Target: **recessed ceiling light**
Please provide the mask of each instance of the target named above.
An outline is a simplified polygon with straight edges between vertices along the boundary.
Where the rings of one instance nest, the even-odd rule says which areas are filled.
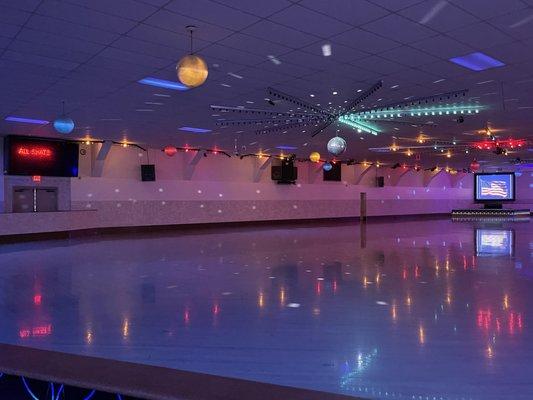
[[[164,103],[158,102],[156,102],[146,101],[145,104],[150,105],[164,105]]]
[[[332,93],[333,95],[337,95],[339,93],[337,91],[333,91]]]
[[[138,81],[138,83],[158,87],[174,90],[186,91],[190,89],[186,86],[177,82],[160,79],[152,77],[147,77]]]
[[[392,86],[391,85],[391,89],[394,89],[399,87],[399,85],[397,84]]]
[[[166,94],[155,93],[152,95],[159,97],[165,97],[167,98],[172,97],[170,95]]]
[[[281,63],[282,62],[273,55],[268,55],[267,57],[272,63],[276,65],[280,65]]]
[[[476,83],[478,85],[482,85],[488,83],[493,82],[493,80],[487,80],[483,81]]]
[[[254,102],[252,101],[246,101],[246,103],[250,104],[254,104]]]
[[[7,116],[4,121],[13,122],[24,123],[40,125],[44,125],[49,124],[49,121],[45,120],[35,119],[22,117],[14,116]]]
[[[183,127],[177,128],[181,131],[191,132],[196,133],[208,133],[212,131],[210,129],[198,128],[185,126]]]
[[[331,56],[332,53],[331,46],[330,44],[325,44],[323,45],[322,46],[322,50],[323,56],[327,57]]]
[[[230,72],[227,74],[235,78],[239,79],[243,79],[243,76]]]
[[[461,66],[474,71],[481,71],[492,68],[504,66],[504,63],[485,54],[480,52],[475,52],[459,57],[450,58],[449,60],[454,63]]]
[[[221,86],[225,87],[229,87],[228,88],[232,86],[230,85],[225,83],[221,83]]]
[[[359,93],[362,92],[362,89],[359,89],[355,92]]]
[[[315,97],[315,95],[314,94],[310,94],[310,97]]]

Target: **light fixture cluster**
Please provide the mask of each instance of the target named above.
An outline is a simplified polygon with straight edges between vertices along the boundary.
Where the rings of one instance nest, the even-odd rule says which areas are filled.
[[[207,154],[212,154],[216,155],[219,154],[224,155],[231,158],[231,155],[225,151],[216,148],[212,149],[205,148],[185,147],[167,146],[160,150],[170,157],[174,156],[178,152],[186,152],[184,153],[193,152],[197,152],[195,153],[202,152],[207,158]]]

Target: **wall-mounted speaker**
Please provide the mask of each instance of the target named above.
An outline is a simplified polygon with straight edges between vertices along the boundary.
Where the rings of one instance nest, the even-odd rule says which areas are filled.
[[[380,177],[376,177],[375,182],[375,186],[378,187],[384,187],[384,177],[382,176],[378,176]]]
[[[153,164],[144,164],[142,165],[141,166],[141,180],[144,181],[154,181],[156,180],[155,171],[155,165]]]

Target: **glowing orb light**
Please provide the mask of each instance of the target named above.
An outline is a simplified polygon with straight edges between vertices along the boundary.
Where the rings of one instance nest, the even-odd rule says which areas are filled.
[[[310,161],[315,162],[313,163],[318,163],[320,160],[320,154],[317,152],[312,152],[309,157]]]

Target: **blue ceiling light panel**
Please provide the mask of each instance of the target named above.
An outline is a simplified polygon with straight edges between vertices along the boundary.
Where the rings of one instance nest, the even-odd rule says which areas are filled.
[[[184,126],[185,127],[180,127],[179,130],[182,131],[196,133],[208,133],[212,131],[209,129],[199,128]]]
[[[40,125],[44,125],[49,124],[49,121],[45,120],[36,119],[28,118],[13,116],[7,116],[4,121],[13,122],[24,123]]]
[[[276,146],[277,149],[284,150],[297,150],[297,147],[293,146],[283,145],[279,145],[281,146]]]
[[[485,54],[480,52],[476,52],[459,57],[450,58],[450,61],[456,64],[464,67],[474,71],[481,71],[492,68],[500,67],[505,65],[504,63]]]
[[[172,90],[185,91],[190,89],[188,87],[178,82],[170,81],[151,77],[147,77],[138,81],[138,83]]]

